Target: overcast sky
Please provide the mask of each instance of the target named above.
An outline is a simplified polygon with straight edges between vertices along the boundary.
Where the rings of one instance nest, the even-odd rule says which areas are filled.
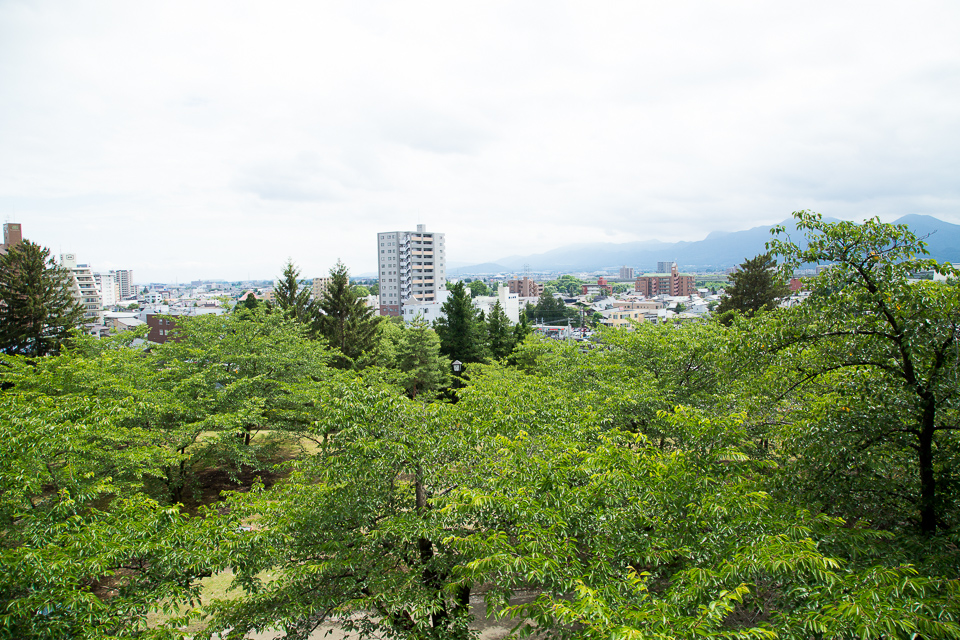
[[[23,224],[25,236],[58,252],[72,251],[96,270],[132,267],[136,281],[274,278],[290,256],[308,277],[324,275],[339,257],[357,274],[375,270],[377,231],[414,229],[418,222],[445,234],[451,263],[475,263],[587,241],[699,240],[712,230],[734,231],[781,221],[800,208],[849,219],[922,213],[960,224],[960,2],[580,2],[276,2],[140,2],[32,1],[0,0],[0,217]]]

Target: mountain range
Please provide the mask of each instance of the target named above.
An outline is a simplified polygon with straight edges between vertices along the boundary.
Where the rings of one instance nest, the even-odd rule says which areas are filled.
[[[658,261],[676,261],[681,271],[719,271],[739,265],[746,259],[765,252],[765,243],[771,238],[771,225],[735,232],[712,232],[704,240],[669,243],[653,240],[624,243],[589,243],[569,245],[538,254],[509,256],[490,263],[460,266],[448,270],[448,275],[514,273],[523,271],[527,265],[532,272],[586,272],[617,269],[621,265],[634,267],[639,272],[654,271]],[[941,262],[960,264],[960,226],[925,215],[906,215],[895,221],[896,224],[905,224],[917,235],[925,239],[930,256]],[[798,236],[792,218],[781,223],[796,240]]]

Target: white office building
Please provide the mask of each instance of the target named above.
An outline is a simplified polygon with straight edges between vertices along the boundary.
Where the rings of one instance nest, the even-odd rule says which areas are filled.
[[[404,304],[428,304],[437,302],[445,284],[445,250],[444,233],[427,233],[425,225],[418,223],[416,231],[403,231],[383,232],[378,234],[378,264],[380,316],[401,316]]]

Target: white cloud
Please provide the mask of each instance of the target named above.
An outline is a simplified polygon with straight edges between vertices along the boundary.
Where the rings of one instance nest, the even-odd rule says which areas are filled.
[[[702,239],[710,230],[734,230],[783,220],[793,209],[808,208],[846,219],[924,213],[960,224],[960,38],[960,9],[947,3],[659,3],[615,2],[580,4],[537,2],[437,3],[82,2],[57,4],[11,0],[0,5],[0,215],[23,222],[26,235],[55,249],[73,250],[97,269],[132,267],[139,279],[274,277],[290,256],[310,275],[322,274],[340,257],[357,273],[374,268],[374,233],[423,223],[446,234],[452,261],[484,261],[585,241]]]

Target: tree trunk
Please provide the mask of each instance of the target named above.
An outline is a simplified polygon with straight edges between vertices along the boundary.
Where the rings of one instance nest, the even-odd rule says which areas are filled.
[[[933,440],[935,432],[935,414],[936,410],[935,401],[931,396],[923,399],[923,414],[919,438],[918,457],[921,489],[920,498],[920,530],[925,535],[932,535],[937,530],[936,481],[934,473],[933,452]]]

